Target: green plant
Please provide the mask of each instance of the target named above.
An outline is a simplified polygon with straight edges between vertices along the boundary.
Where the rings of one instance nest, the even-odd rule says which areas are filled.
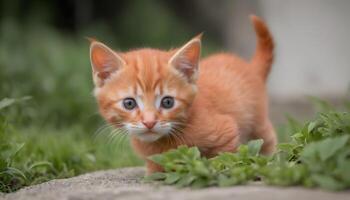
[[[277,152],[271,156],[263,156],[258,153],[262,144],[262,140],[251,141],[245,145],[241,145],[236,153],[222,153],[211,159],[207,159],[201,156],[197,147],[187,147],[183,146],[177,149],[162,154],[151,156],[150,159],[164,167],[164,173],[156,173],[146,178],[146,180],[158,180],[162,181],[166,184],[173,184],[181,187],[188,186],[195,187],[224,186],[237,185],[259,180],[267,184],[284,186],[295,185],[302,185],[306,187],[319,187],[332,190],[350,189],[350,112],[337,112],[329,108],[317,116],[315,120],[304,124],[303,126],[298,126],[291,120],[293,128],[289,129],[296,131],[292,134],[290,142],[279,144]]]

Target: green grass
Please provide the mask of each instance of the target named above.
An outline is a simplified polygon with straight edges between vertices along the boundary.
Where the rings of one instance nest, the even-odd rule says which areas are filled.
[[[142,161],[135,156],[129,146],[127,139],[118,137],[116,141],[112,142],[106,136],[96,137],[92,134],[86,134],[84,130],[79,126],[66,127],[61,129],[30,127],[26,128],[15,128],[8,122],[2,116],[0,122],[1,126],[0,135],[1,140],[0,147],[0,191],[5,192],[11,192],[25,186],[39,183],[56,178],[62,178],[74,176],[79,174],[102,169],[110,169],[129,166],[141,165]]]
[[[149,157],[155,162],[164,167],[165,172],[153,174],[145,179],[148,180],[159,180],[166,184],[182,187],[191,186],[189,187],[228,186],[244,184],[255,181],[261,181],[267,184],[281,186],[285,186],[300,185],[306,187],[319,187],[331,190],[344,190],[350,188],[350,108],[346,111],[335,111],[330,105],[323,101],[317,99],[317,104],[320,105],[323,111],[318,114],[315,119],[303,124],[298,123],[294,120],[290,120],[289,126],[285,129],[290,136],[289,142],[279,143],[277,152],[270,156],[265,156],[258,154],[263,142],[259,140],[252,141],[245,145],[240,146],[237,153],[222,153],[211,159],[202,158],[197,147],[188,148],[184,146],[168,152]]]
[[[15,128],[8,119],[4,115],[4,109],[0,110],[0,192],[11,192],[26,186],[39,183],[56,178],[62,178],[74,176],[79,174],[102,169],[111,169],[120,167],[141,165],[142,161],[135,156],[129,146],[127,138],[118,137],[111,141],[111,139],[103,135],[110,132],[107,130],[101,132],[101,137],[91,134],[87,134],[81,126],[72,126],[61,129],[31,127],[23,128]],[[0,101],[0,104],[5,101]]]

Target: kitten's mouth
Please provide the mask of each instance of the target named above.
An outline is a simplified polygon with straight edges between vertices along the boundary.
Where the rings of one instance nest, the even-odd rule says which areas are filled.
[[[158,124],[150,129],[145,127],[139,126],[138,127],[129,125],[127,127],[128,133],[136,139],[143,142],[155,142],[155,141],[167,136],[170,135],[171,128],[170,124]]]
[[[144,133],[145,134],[159,134],[157,132],[150,130]]]
[[[159,139],[165,136],[164,134],[161,134],[154,131],[146,131],[146,132],[135,134],[134,135],[140,140],[144,142],[154,142]]]

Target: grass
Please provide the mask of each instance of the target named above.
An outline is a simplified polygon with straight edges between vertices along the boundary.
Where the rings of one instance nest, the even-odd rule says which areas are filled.
[[[0,145],[0,192],[11,192],[26,186],[39,183],[56,178],[64,178],[73,176],[91,171],[129,166],[141,165],[142,161],[135,156],[129,146],[128,141],[120,137],[115,141],[110,141],[108,137],[97,137],[92,134],[86,134],[84,129],[80,126],[72,126],[61,129],[31,127],[23,128],[15,128],[6,118],[2,108],[0,119],[0,136],[1,140]],[[109,133],[109,130],[105,130],[100,134]]]

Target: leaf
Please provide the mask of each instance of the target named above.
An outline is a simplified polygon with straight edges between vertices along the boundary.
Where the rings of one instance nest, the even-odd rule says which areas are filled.
[[[346,188],[344,187],[346,186],[339,181],[330,176],[321,175],[317,174],[313,175],[312,175],[311,179],[317,184],[321,187],[327,189],[334,190],[338,190]]]
[[[345,135],[340,137],[332,138],[327,138],[321,141],[311,143],[304,148],[301,154],[301,158],[305,160],[312,159],[316,160],[318,155],[322,162],[325,161],[337,153],[337,151],[341,149],[345,146],[348,141],[350,137],[350,135]]]
[[[150,156],[147,158],[154,162],[161,165],[163,164],[164,158],[165,155],[161,154],[157,154]]]
[[[11,98],[5,98],[0,101],[0,110],[1,110],[14,104],[15,103],[29,100],[32,98],[29,96],[24,96],[26,97],[18,98],[19,99]]]
[[[310,122],[308,126],[308,131],[309,133],[313,131],[317,124],[316,122]]]
[[[338,162],[337,165],[338,165],[336,170],[335,171],[336,174],[349,185],[350,185],[350,159],[348,160],[343,160],[342,162]]]
[[[219,175],[218,180],[218,185],[221,187],[225,187],[233,185],[236,185],[237,183],[237,179],[234,177],[228,177],[224,175]]]
[[[293,150],[293,147],[296,146],[290,143],[281,143],[277,145],[277,147],[278,149],[283,151],[290,152]]]
[[[156,173],[152,173],[152,174],[145,177],[145,180],[164,180],[166,177],[166,173],[158,172],[154,172]]]
[[[29,170],[33,170],[34,168],[41,167],[46,167],[53,168],[53,166],[51,162],[45,161],[39,161],[41,162],[36,162],[28,167]]]
[[[255,156],[259,154],[260,151],[263,144],[263,140],[261,139],[257,139],[259,140],[253,140],[248,142],[247,146],[248,146],[249,155]]]
[[[317,158],[317,152],[318,154],[317,145],[316,143],[312,143],[308,145],[303,149],[303,151],[301,153],[301,158],[304,160],[310,160],[312,158]]]
[[[10,157],[12,157],[16,156],[19,151],[24,147],[25,143],[21,143],[13,145],[13,146],[12,149],[13,147]]]
[[[175,173],[168,173],[166,174],[164,182],[167,184],[173,184],[179,180],[180,179],[180,175],[174,172]]]
[[[293,139],[297,140],[304,137],[304,134],[300,132],[299,132],[297,133],[296,133],[293,135],[292,136]]]
[[[206,179],[200,178],[198,178],[193,181],[191,186],[194,188],[201,188],[205,187],[209,185],[209,181]]]
[[[0,103],[0,110],[1,110],[15,103],[16,101],[15,99],[5,98],[1,100]]]
[[[192,155],[192,159],[196,159],[200,158],[201,155],[199,149],[197,147],[193,147],[189,149],[189,153]]]
[[[249,152],[248,146],[246,145],[240,145],[238,148],[238,153],[242,155],[247,155]]]
[[[349,146],[344,147],[338,154],[337,152],[336,163],[336,169],[334,170],[334,174],[349,183],[349,187],[350,185],[350,150]]]
[[[190,174],[187,175],[182,177],[181,177],[176,184],[176,186],[181,187],[189,186],[195,179],[196,177]]]
[[[193,173],[200,176],[209,176],[210,172],[208,168],[205,163],[201,160],[196,160],[194,161],[193,162]]]
[[[25,180],[27,180],[27,175],[26,177],[25,173],[18,169],[14,167],[8,167],[6,171],[8,174],[14,175],[14,174],[18,175],[24,179]]]
[[[350,136],[350,135],[346,135],[342,136],[334,138],[328,138],[318,143],[319,145],[319,151],[321,160],[324,161],[326,160],[335,154],[338,150],[343,148],[348,141]]]

